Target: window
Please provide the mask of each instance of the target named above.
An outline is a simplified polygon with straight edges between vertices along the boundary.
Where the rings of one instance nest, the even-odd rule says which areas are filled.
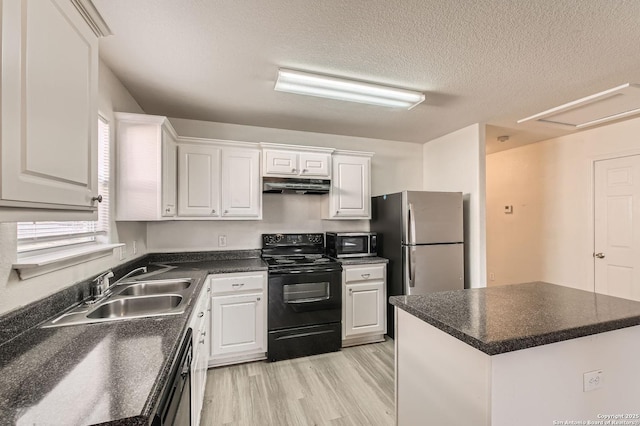
[[[85,243],[96,242],[108,235],[109,229],[109,205],[110,199],[109,194],[110,162],[110,125],[103,117],[99,117],[98,124],[98,192],[102,197],[102,202],[98,204],[98,221],[29,222],[18,222],[17,227],[18,252],[21,253],[30,251],[63,247]]]

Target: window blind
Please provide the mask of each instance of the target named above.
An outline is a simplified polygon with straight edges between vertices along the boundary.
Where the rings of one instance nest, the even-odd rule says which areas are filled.
[[[98,235],[107,235],[109,231],[110,177],[110,125],[103,117],[99,117],[98,124],[98,192],[102,197],[102,202],[98,204],[98,221],[78,221],[18,222],[17,227],[18,253],[43,249],[48,249],[96,241]]]

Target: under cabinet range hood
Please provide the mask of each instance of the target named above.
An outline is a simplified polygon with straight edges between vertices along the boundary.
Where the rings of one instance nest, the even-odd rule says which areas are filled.
[[[315,179],[285,178],[263,177],[263,193],[286,193],[309,194],[325,194],[329,193],[330,187],[330,180]]]

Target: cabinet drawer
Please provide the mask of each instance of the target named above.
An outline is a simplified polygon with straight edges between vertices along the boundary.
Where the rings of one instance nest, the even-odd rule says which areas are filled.
[[[360,281],[382,280],[385,279],[385,265],[372,265],[364,267],[345,268],[345,283]]]
[[[261,291],[264,289],[265,279],[265,275],[241,275],[237,276],[231,276],[215,277],[211,278],[212,291],[214,294],[218,293],[235,292],[251,290],[256,290]]]

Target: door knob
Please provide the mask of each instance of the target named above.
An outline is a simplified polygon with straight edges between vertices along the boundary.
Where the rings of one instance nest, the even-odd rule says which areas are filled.
[[[605,258],[605,255],[601,252],[597,253],[595,253],[594,256],[595,257],[599,259],[601,259]]]

